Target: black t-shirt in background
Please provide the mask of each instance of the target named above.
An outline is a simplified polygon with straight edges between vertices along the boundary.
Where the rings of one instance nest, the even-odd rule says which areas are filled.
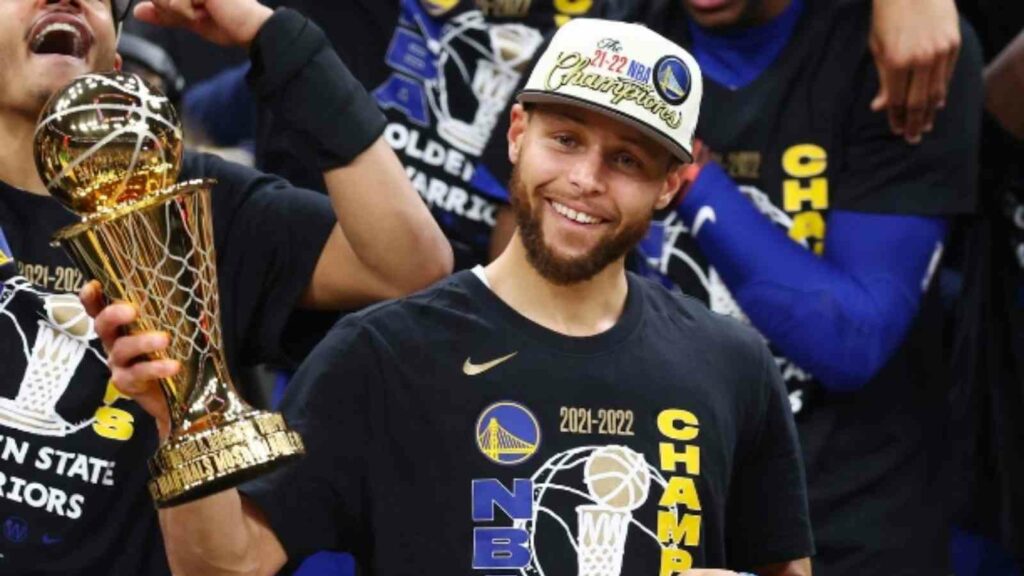
[[[962,431],[956,442],[963,452],[957,476],[958,490],[968,498],[958,521],[960,526],[998,541],[1024,567],[1024,445],[1024,423],[1019,416],[1024,408],[1024,168],[1019,160],[1024,156],[1024,142],[1007,133],[992,116],[986,115],[981,152],[981,179],[982,213],[969,230],[961,268],[965,290],[958,306],[960,312],[955,353],[958,380],[953,399],[957,428]],[[957,2],[979,33],[989,63],[1024,29],[1024,6],[987,0]]]
[[[49,245],[53,232],[77,220],[52,197],[31,194],[0,183],[0,226],[16,260],[0,266],[0,356],[4,363],[0,382],[0,573],[26,575],[66,574],[131,576],[168,573],[156,515],[145,484],[149,477],[146,459],[157,449],[156,427],[145,412],[107,383],[110,377],[100,343],[76,296],[85,278],[61,249]],[[214,178],[219,181],[212,194],[214,229],[224,343],[233,374],[237,377],[239,368],[257,361],[286,360],[289,354],[280,335],[295,304],[307,286],[326,239],[336,221],[328,200],[320,194],[290,188],[285,182],[207,155],[186,154],[180,179]]]
[[[308,455],[295,465],[242,487],[265,513],[293,562],[320,549],[350,550],[369,575],[388,576],[427,572],[441,574],[575,574],[581,566],[634,576],[661,574],[663,557],[681,559],[675,566],[749,568],[808,556],[812,552],[799,451],[785,391],[771,357],[756,333],[710,312],[702,305],[630,274],[626,309],[614,328],[593,337],[571,338],[534,324],[504,303],[470,271],[464,271],[417,295],[351,315],[337,325],[297,372],[282,406],[289,423],[304,435]]]

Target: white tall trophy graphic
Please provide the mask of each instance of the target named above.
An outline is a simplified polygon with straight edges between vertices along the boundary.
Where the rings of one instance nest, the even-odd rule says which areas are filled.
[[[596,450],[589,456],[584,469],[584,479],[589,492],[595,503],[576,507],[578,521],[577,550],[578,576],[620,576],[622,568],[625,545],[634,511],[645,503],[648,497],[651,479],[647,464],[643,456],[625,446],[606,446]]]

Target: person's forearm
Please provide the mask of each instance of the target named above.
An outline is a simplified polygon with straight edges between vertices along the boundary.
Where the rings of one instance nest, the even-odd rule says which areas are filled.
[[[695,233],[703,254],[715,268],[755,327],[792,361],[815,375],[829,391],[855,391],[871,380],[900,345],[917,312],[930,261],[945,232],[944,220],[890,215],[860,215],[835,211],[830,216],[825,256],[820,258],[797,244],[787,234],[754,208],[719,165],[713,164],[704,168],[679,209],[684,221],[699,228]],[[860,255],[850,256],[849,245],[857,245]]]
[[[237,490],[231,489],[192,502],[159,510],[159,518],[169,563],[173,573],[179,576],[233,576],[262,574],[256,546],[255,528],[250,525],[253,521],[244,514],[240,496]]]
[[[393,290],[395,296],[420,289],[451,272],[452,254],[450,245],[410,182],[400,162],[382,137],[347,166],[325,172],[324,177],[337,218],[351,247],[364,265]]]
[[[355,290],[372,300],[398,296],[427,286],[452,271],[452,249],[411,184],[400,161],[382,137],[386,120],[376,103],[330,47],[323,33],[312,23],[290,11],[279,11],[260,33],[253,45],[253,71],[249,78],[260,98],[290,129],[301,135],[322,171],[338,220],[345,242],[329,241],[325,253],[338,261],[346,253],[360,262],[359,272],[372,276],[357,290],[343,278],[353,270],[319,270],[313,284],[315,304],[350,303]],[[278,51],[276,45],[290,45],[290,51]]]
[[[1021,103],[1021,96],[1024,92],[1024,32],[1022,32],[987,66],[984,72],[986,108],[989,113],[996,118],[1002,127],[1018,139],[1024,139],[1024,107]]]

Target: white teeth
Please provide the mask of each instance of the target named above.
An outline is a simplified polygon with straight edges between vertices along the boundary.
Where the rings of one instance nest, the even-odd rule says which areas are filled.
[[[64,32],[71,33],[74,38],[74,52],[78,54],[82,41],[81,33],[78,28],[63,22],[55,22],[47,25],[34,37],[32,45],[34,50],[37,50],[42,44],[48,34],[55,32]]]
[[[555,201],[551,201],[552,205],[557,212],[569,219],[582,224],[594,224],[599,223],[601,219],[585,213],[577,211]]]

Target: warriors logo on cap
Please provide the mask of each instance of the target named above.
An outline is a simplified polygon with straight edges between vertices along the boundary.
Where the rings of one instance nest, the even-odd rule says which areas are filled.
[[[681,105],[689,96],[691,85],[690,73],[685,63],[679,58],[675,56],[667,56],[659,60],[655,67],[654,75],[655,87],[659,95],[667,102],[673,105]]]

